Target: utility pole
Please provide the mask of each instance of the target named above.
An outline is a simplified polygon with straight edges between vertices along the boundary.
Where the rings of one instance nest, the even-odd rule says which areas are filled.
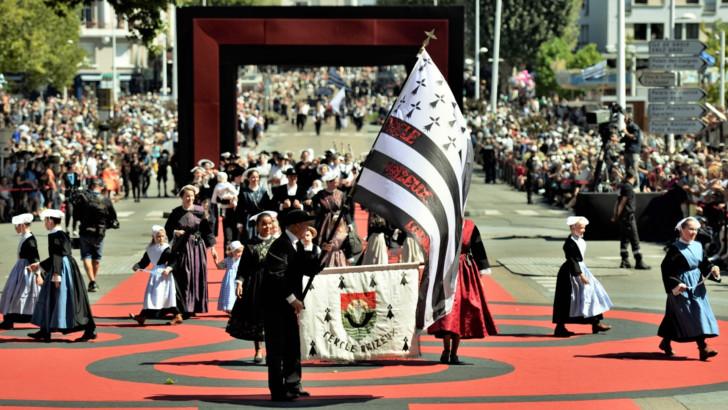
[[[725,31],[721,30],[720,37],[720,74],[720,85],[719,89],[720,91],[719,95],[720,101],[720,107],[725,111],[726,106],[725,101]]]
[[[498,91],[498,81],[499,63],[501,21],[502,7],[502,0],[496,0],[495,26],[494,33],[493,58],[492,64],[491,87],[491,110],[494,115],[497,113]]]
[[[477,103],[480,99],[480,40],[479,36],[480,32],[480,0],[475,0],[475,36],[474,59],[475,89],[475,93],[474,95]]]

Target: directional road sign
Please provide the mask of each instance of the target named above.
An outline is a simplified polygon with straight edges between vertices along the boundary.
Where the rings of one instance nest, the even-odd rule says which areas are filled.
[[[676,75],[674,72],[666,72],[648,71],[644,71],[639,78],[639,82],[646,87],[672,87],[675,85]]]
[[[655,119],[651,119],[649,123],[650,132],[664,134],[696,134],[705,128],[705,126],[700,120],[675,120]]]
[[[673,102],[684,103],[697,102],[705,98],[706,94],[701,88],[676,88],[668,89],[652,88],[648,90],[648,101],[651,103],[668,103]]]
[[[707,109],[703,106],[699,104],[650,104],[648,112],[649,119],[657,119],[655,118],[666,119],[670,118],[679,119],[684,119],[699,118],[703,116],[707,113]]]
[[[698,56],[650,56],[648,60],[649,68],[653,70],[665,70],[669,71],[692,70],[703,70],[707,65],[706,61],[702,58]]]
[[[708,47],[705,44],[697,40],[654,40],[649,42],[649,54],[654,55],[691,55],[695,56],[698,55]]]

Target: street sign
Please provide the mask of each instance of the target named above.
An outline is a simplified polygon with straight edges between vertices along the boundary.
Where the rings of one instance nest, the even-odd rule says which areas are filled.
[[[649,42],[649,54],[654,55],[691,55],[695,56],[698,55],[708,47],[705,44],[697,40],[654,40]]]
[[[650,119],[654,119],[658,118],[663,119],[671,118],[678,119],[685,119],[698,118],[702,117],[707,113],[707,109],[703,106],[699,104],[650,104],[648,111],[648,115]]]
[[[650,132],[662,134],[695,134],[703,130],[705,126],[700,120],[677,120],[655,119],[650,119],[649,126]]]
[[[706,61],[702,58],[697,56],[650,56],[648,60],[649,68],[652,70],[678,71],[683,70],[703,70],[707,65]]]
[[[644,71],[639,78],[639,83],[646,87],[673,87],[676,82],[676,74],[673,72],[664,72],[648,71]]]
[[[648,101],[651,103],[668,103],[673,102],[684,103],[697,102],[705,98],[706,94],[701,88],[681,88],[667,89],[653,88],[648,90]]]

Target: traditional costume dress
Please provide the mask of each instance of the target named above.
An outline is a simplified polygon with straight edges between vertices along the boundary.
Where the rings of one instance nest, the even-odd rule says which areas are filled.
[[[323,265],[328,267],[347,266],[347,256],[344,248],[348,239],[347,231],[341,228],[349,222],[345,214],[339,221],[339,213],[343,211],[344,205],[346,201],[346,196],[341,190],[337,189],[330,191],[324,189],[318,192],[312,199],[315,221],[314,226],[318,233],[316,241],[317,245],[322,246],[323,243],[330,242],[332,246],[331,251],[324,251]],[[327,181],[333,179],[335,173],[331,172],[322,178]],[[340,226],[334,226],[338,220]],[[332,230],[336,231],[332,236]]]
[[[224,258],[223,264],[226,271],[222,281],[219,295],[217,309],[226,312],[231,312],[237,299],[236,292],[236,279],[241,258],[236,258],[232,256]],[[231,252],[243,246],[239,241],[235,241],[230,244]]]
[[[441,318],[428,328],[428,333],[440,338],[449,334],[458,336],[463,339],[483,338],[487,335],[494,335],[498,333],[494,320],[488,308],[485,296],[485,291],[480,280],[481,272],[490,268],[485,249],[478,229],[471,219],[465,219],[463,225],[461,252],[459,256],[458,277],[458,283],[451,312],[447,315]]]
[[[264,325],[262,283],[265,268],[264,263],[270,248],[275,239],[272,235],[265,238],[258,236],[246,245],[237,270],[236,281],[242,283],[243,291],[242,297],[236,300],[226,330],[233,337],[245,340],[264,341]]]
[[[702,245],[697,241],[685,242],[680,238],[670,246],[661,265],[663,283],[667,296],[665,315],[658,329],[658,335],[667,341],[686,342],[697,342],[700,349],[705,350],[705,339],[718,336],[719,328],[709,302],[703,277],[710,273],[712,266],[704,255]],[[678,295],[673,294],[673,289],[681,283],[685,284],[689,288]]]
[[[49,257],[40,263],[40,267],[46,274],[46,279],[41,289],[31,322],[40,327],[41,333],[38,337],[50,339],[50,332],[61,332],[65,334],[83,330],[85,339],[95,338],[95,326],[84,281],[75,259],[73,258],[70,237],[57,225],[48,233],[48,245]],[[62,219],[63,214],[59,212],[61,216],[57,219]],[[45,219],[43,213],[41,217]]]
[[[199,313],[204,313],[208,311],[207,273],[207,263],[206,248],[215,245],[215,238],[212,232],[208,219],[205,215],[202,207],[195,205],[189,209],[185,209],[181,206],[174,209],[169,216],[165,225],[165,231],[171,233],[177,230],[182,230],[185,234],[174,238],[171,245],[173,257],[175,261],[174,280],[176,284],[177,302],[177,308],[182,314]]]
[[[241,187],[237,202],[236,213],[236,218],[239,223],[244,225],[244,230],[239,239],[244,245],[254,238],[256,232],[255,225],[250,219],[250,217],[271,208],[271,202],[267,190],[263,185],[259,185],[257,189],[253,190],[248,187]]]
[[[35,274],[26,268],[31,264],[39,261],[39,255],[35,236],[30,231],[20,235],[20,241],[18,247],[18,259],[11,270],[0,298],[0,311],[3,315],[3,327],[12,329],[12,323],[26,323],[30,322],[40,291],[40,286],[36,284]],[[13,225],[31,223],[33,219],[33,214],[23,214],[13,218]]]
[[[563,249],[566,260],[561,266],[557,276],[556,288],[554,297],[552,321],[559,326],[568,323],[591,324],[596,327],[603,318],[603,313],[609,310],[613,305],[607,293],[601,284],[590,271],[585,263],[586,242],[583,238],[572,234],[564,242]],[[589,283],[585,285],[580,280],[580,274],[584,274]],[[569,219],[566,224],[572,225],[575,220]]]
[[[169,267],[174,268],[173,254],[170,245],[166,243],[161,244],[153,243],[148,246],[140,261],[133,266],[135,270],[143,269],[151,264],[149,271],[149,277],[145,292],[143,309],[139,315],[141,318],[150,318],[161,317],[168,313],[175,314],[178,312],[176,305],[177,300],[175,280],[173,274],[164,275],[164,271]]]

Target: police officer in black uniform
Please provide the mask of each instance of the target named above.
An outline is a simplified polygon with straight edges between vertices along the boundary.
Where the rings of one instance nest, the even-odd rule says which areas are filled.
[[[633,255],[635,259],[635,269],[646,270],[651,268],[644,263],[640,249],[640,245],[635,215],[636,205],[634,186],[636,179],[635,172],[631,169],[627,169],[625,177],[619,191],[619,196],[615,206],[612,221],[619,223],[620,251],[621,261],[620,268],[630,268],[632,267],[628,259],[628,244],[631,244]]]

